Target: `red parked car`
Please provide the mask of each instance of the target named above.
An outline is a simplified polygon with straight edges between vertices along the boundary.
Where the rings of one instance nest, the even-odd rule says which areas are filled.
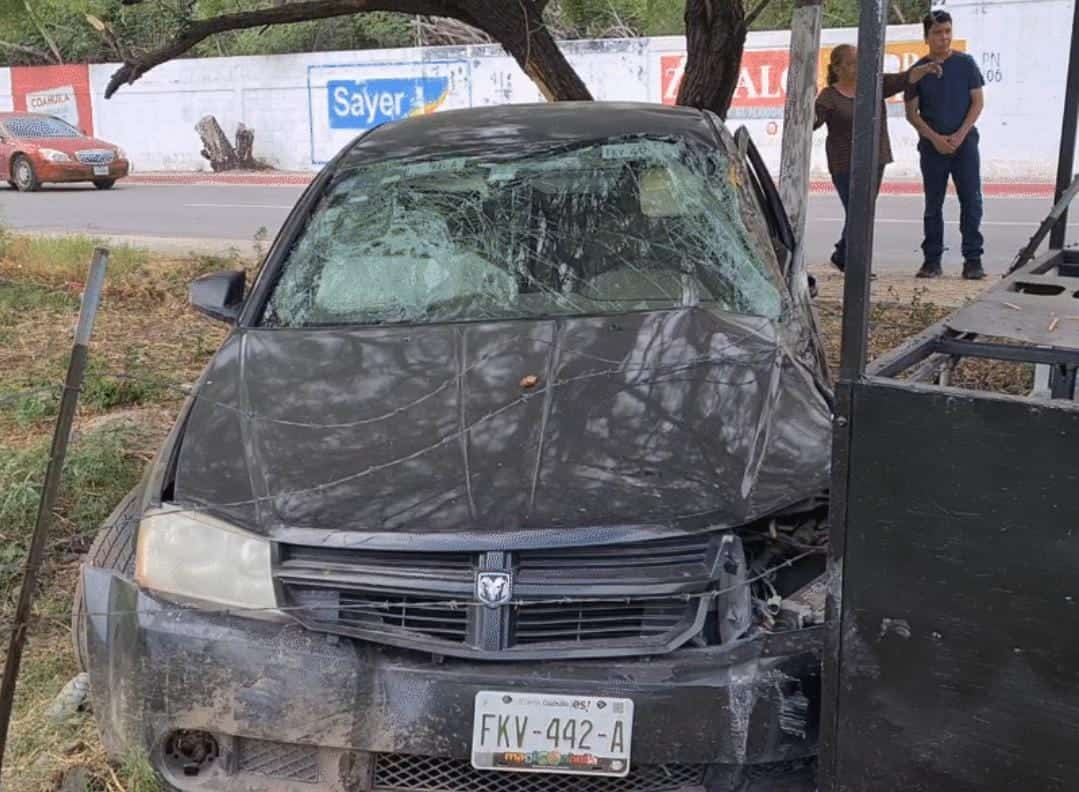
[[[88,136],[61,119],[47,115],[18,112],[0,113],[0,179],[7,180],[12,187],[23,192],[35,191],[45,182],[91,182],[99,189],[110,189],[118,179],[128,175],[130,165],[122,149],[113,144]]]

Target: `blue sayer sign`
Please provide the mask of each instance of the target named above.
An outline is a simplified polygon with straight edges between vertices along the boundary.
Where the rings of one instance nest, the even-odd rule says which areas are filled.
[[[444,102],[449,92],[450,80],[448,76],[427,76],[412,78],[375,78],[363,80],[331,80],[326,84],[329,124],[332,129],[368,129],[381,124],[410,116],[433,112]]]

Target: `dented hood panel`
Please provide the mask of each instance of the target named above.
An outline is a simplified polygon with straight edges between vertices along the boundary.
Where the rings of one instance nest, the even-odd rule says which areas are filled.
[[[261,533],[278,535],[304,528],[318,532],[499,534],[599,526],[654,525],[686,530],[743,523],[825,489],[828,477],[830,412],[815,373],[786,350],[774,322],[687,308],[613,317],[367,328],[236,331],[220,350],[205,377],[185,431],[178,460],[175,495],[179,502],[200,506]]]

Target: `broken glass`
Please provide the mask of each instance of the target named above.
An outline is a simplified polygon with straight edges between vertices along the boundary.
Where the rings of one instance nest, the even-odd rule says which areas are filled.
[[[694,305],[777,320],[783,311],[782,281],[772,248],[746,208],[740,168],[723,152],[683,141],[637,137],[553,150],[512,160],[477,157],[379,163],[347,173],[328,189],[291,251],[264,313],[263,324],[286,327],[520,319],[651,311]]]

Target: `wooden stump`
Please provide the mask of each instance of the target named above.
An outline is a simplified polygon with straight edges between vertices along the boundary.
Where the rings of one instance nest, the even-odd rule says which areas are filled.
[[[219,171],[236,169],[239,163],[235,149],[226,136],[214,116],[206,116],[197,123],[195,128],[202,140],[203,148],[201,152],[202,156],[209,160],[213,171]]]
[[[256,169],[260,166],[254,159],[253,152],[254,130],[247,128],[243,123],[239,123],[237,129],[235,139],[235,154],[240,168],[247,169]]]
[[[255,158],[253,153],[254,131],[242,123],[238,124],[235,139],[235,145],[228,140],[215,116],[205,116],[194,126],[202,141],[203,147],[200,154],[209,161],[214,172],[239,169],[248,170],[273,170],[272,166]]]

